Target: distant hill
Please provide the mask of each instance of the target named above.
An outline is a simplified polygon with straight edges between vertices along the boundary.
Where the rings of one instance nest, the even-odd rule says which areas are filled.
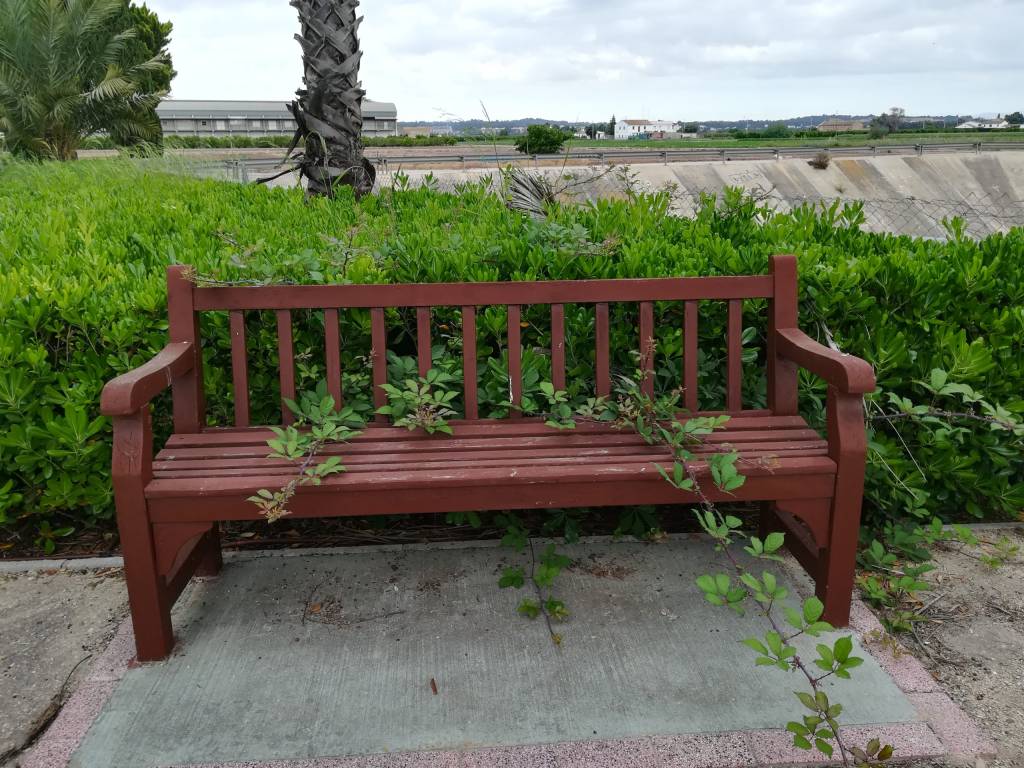
[[[815,127],[827,119],[856,120],[870,122],[875,115],[823,114],[774,119],[703,120],[680,117],[679,122],[686,124],[698,124],[704,130],[757,130],[781,123],[795,129],[807,129]],[[465,135],[480,134],[484,128],[503,129],[519,128],[535,124],[552,124],[561,126],[580,127],[592,124],[588,121],[571,121],[530,117],[520,119],[487,121],[482,119],[454,120],[399,121],[399,127],[410,126],[429,126],[436,129],[446,129],[451,128],[454,133]],[[947,115],[941,116],[908,116],[908,122],[927,122],[956,124],[967,116]]]

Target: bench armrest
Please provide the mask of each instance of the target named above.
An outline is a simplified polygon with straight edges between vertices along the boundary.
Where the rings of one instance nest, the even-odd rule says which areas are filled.
[[[106,416],[112,417],[132,415],[144,407],[157,395],[169,386],[174,378],[191,370],[194,365],[194,354],[191,342],[172,342],[145,364],[110,381],[104,387],[101,397],[101,412]]]
[[[797,328],[785,328],[776,331],[776,350],[779,355],[819,376],[841,393],[862,395],[874,391],[876,385],[874,372],[870,364],[859,358],[833,350],[819,343]]]

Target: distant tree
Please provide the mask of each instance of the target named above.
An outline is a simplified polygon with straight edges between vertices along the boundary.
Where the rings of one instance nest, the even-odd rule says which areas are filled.
[[[142,84],[150,77],[167,70],[168,64],[160,53],[139,61],[128,49],[138,35],[126,13],[126,0],[1,0],[0,5],[0,130],[12,152],[38,158],[73,160],[84,138],[101,130],[124,140],[157,140],[161,133],[154,109],[162,94]]]
[[[525,136],[518,138],[515,143],[516,150],[525,154],[553,154],[559,152],[565,142],[572,135],[555,126],[549,125],[530,125]]]
[[[595,139],[598,128],[594,124],[590,124],[585,127],[584,131],[589,139]]]
[[[905,109],[898,107],[891,107],[887,113],[879,116],[878,120],[886,127],[888,133],[895,133],[899,131],[905,118]]]
[[[617,121],[615,115],[613,114],[608,124],[606,133],[614,137],[615,132],[615,128]]]
[[[108,25],[113,32],[129,27],[135,29],[135,36],[127,42],[120,58],[120,65],[124,70],[158,56],[163,57],[166,63],[164,68],[143,72],[136,78],[143,93],[164,94],[170,91],[172,79],[178,74],[173,68],[168,48],[173,27],[171,22],[162,20],[143,3],[141,6],[122,0],[122,10]],[[137,121],[159,126],[154,104],[140,104],[134,107]],[[111,137],[117,144],[130,145],[139,143],[139,137],[133,134],[121,135],[111,132]]]
[[[1006,120],[1009,124],[1014,125],[1020,125],[1024,124],[1024,114],[1020,111],[1016,111],[1006,115]]]
[[[763,129],[760,133],[763,138],[788,138],[791,134],[790,130],[784,123],[778,122],[780,123],[774,123]]]
[[[698,133],[700,129],[699,124],[695,123],[688,123],[683,126],[683,133]]]

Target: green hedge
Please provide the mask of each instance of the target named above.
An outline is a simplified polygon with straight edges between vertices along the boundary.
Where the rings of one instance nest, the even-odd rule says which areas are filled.
[[[38,536],[42,547],[62,528],[111,525],[110,426],[97,410],[104,381],[143,362],[163,346],[166,336],[164,268],[171,261],[194,264],[201,275],[335,282],[404,282],[560,279],[764,273],[770,253],[797,252],[802,274],[802,327],[820,339],[827,328],[843,348],[875,363],[882,392],[931,402],[920,382],[936,367],[1018,414],[1024,410],[1024,229],[975,242],[954,231],[948,243],[863,233],[857,209],[772,214],[733,192],[688,220],[668,215],[669,199],[659,195],[558,209],[540,222],[511,211],[481,187],[469,186],[459,196],[428,190],[396,190],[362,200],[305,201],[298,191],[179,177],[119,161],[86,161],[63,165],[8,165],[0,175],[0,441],[0,528],[9,535]],[[983,425],[952,430],[902,421],[899,438],[889,427],[872,432],[867,509],[879,520],[914,515],[1002,518],[1016,513],[1022,505],[1020,446]],[[478,314],[482,413],[500,416],[507,389],[503,359],[505,310],[491,307]],[[231,396],[227,317],[213,312],[204,318],[206,373],[211,423],[230,424]],[[268,350],[252,360],[253,418],[274,421],[277,398],[274,317],[248,312],[250,347]],[[701,405],[722,403],[725,308],[709,302],[701,315]],[[349,399],[368,399],[369,318],[364,311],[343,312],[343,363]],[[566,310],[568,377],[575,395],[593,372],[593,312],[589,306]],[[763,403],[764,302],[748,302],[745,308],[745,397],[752,406]],[[681,306],[658,305],[658,388],[665,391],[679,385]],[[524,363],[528,393],[549,376],[547,307],[524,311]],[[312,311],[296,317],[299,386],[311,386],[324,377],[322,316]],[[442,309],[434,315],[435,362],[461,375],[457,311]],[[410,369],[416,318],[406,311],[389,313],[392,376]],[[629,373],[636,344],[636,307],[620,306],[613,318],[614,368]],[[808,377],[802,403],[811,419],[820,424],[824,390]],[[167,407],[161,407],[155,420],[160,434],[169,431]],[[901,448],[900,437],[913,448],[913,459]]]

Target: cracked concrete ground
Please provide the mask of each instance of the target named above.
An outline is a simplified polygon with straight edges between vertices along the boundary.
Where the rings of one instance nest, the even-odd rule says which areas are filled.
[[[0,704],[0,766],[12,765],[14,757],[52,717],[86,674],[90,659],[105,647],[127,610],[125,592],[119,569],[102,571],[57,571],[16,574],[0,574]]]

